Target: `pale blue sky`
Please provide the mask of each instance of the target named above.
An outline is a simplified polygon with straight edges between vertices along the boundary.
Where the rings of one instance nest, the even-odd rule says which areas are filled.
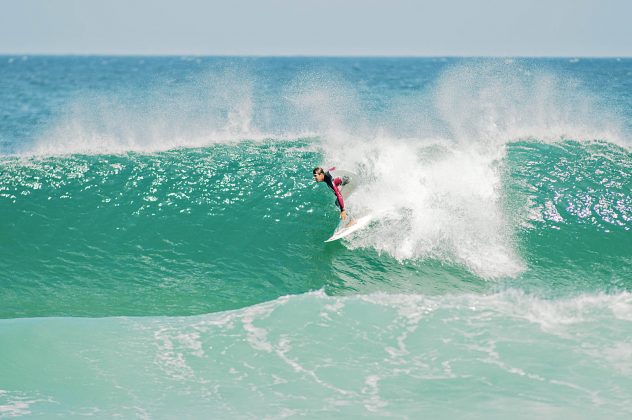
[[[414,0],[259,0],[206,1],[196,0],[0,0],[0,54],[102,54],[255,55],[334,55],[439,56],[463,55],[502,56],[632,56],[632,0],[440,0],[434,1]]]

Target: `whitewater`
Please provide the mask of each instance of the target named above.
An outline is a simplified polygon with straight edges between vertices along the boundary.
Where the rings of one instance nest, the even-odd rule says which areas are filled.
[[[95,57],[0,56],[0,416],[170,418],[392,417],[397,418],[630,418],[632,410],[632,60],[626,59]],[[371,226],[337,243],[323,244],[338,223],[333,194],[310,177],[313,166],[335,166],[358,173],[363,181],[347,204],[351,213],[375,215]]]

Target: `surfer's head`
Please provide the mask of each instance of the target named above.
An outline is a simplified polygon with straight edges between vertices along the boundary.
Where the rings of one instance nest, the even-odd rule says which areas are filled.
[[[316,182],[323,182],[325,178],[325,172],[322,167],[317,167],[313,169],[313,176]]]

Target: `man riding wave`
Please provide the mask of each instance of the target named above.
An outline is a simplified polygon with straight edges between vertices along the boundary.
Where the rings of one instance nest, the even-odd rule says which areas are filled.
[[[352,182],[352,174],[345,171],[339,171],[334,167],[333,167],[326,171],[321,167],[317,167],[313,169],[313,176],[316,182],[325,182],[329,188],[333,191],[336,197],[335,205],[340,209],[340,218],[344,221],[348,218],[345,207],[343,195],[343,191],[347,197],[350,195],[353,188]]]

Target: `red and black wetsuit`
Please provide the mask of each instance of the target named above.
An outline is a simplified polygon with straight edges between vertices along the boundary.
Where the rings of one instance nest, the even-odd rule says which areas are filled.
[[[336,204],[339,208],[341,212],[345,210],[344,204],[343,197],[338,187],[343,183],[343,179],[340,177],[335,177],[330,174],[330,171],[335,170],[335,166],[326,171],[324,180],[328,186],[332,189],[335,194],[337,198],[336,200]]]

